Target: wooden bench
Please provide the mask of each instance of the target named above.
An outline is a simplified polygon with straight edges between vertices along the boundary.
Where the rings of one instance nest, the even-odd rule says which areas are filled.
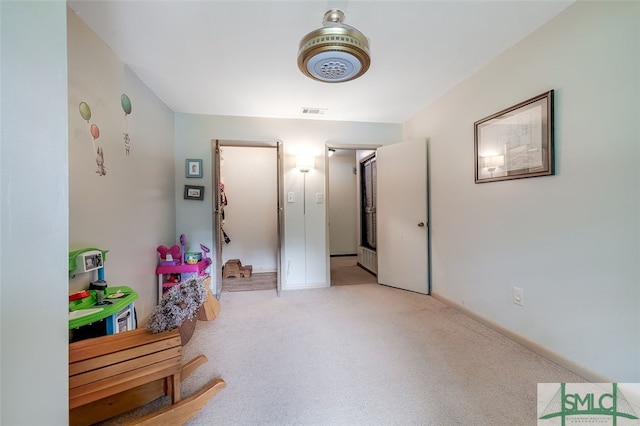
[[[144,404],[164,395],[171,395],[172,406],[140,419],[140,424],[147,422],[154,423],[179,424],[186,421],[210,399],[226,385],[222,379],[216,379],[194,396],[181,401],[181,379],[187,376],[198,366],[207,361],[206,357],[201,355],[183,366],[181,337],[178,329],[154,334],[142,328],[131,331],[76,342],[69,345],[69,404],[71,425],[90,424],[115,416]]]

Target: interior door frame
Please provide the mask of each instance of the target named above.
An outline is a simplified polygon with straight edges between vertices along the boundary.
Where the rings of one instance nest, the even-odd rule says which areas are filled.
[[[222,210],[219,203],[218,190],[221,181],[220,174],[220,151],[222,147],[227,146],[251,148],[269,148],[276,149],[276,178],[277,186],[276,191],[277,195],[277,212],[276,210],[277,223],[276,274],[277,280],[276,290],[277,296],[280,296],[282,288],[282,276],[284,253],[284,203],[284,164],[283,157],[284,149],[282,141],[269,142],[211,139],[212,144],[213,186],[215,195],[213,197],[213,239],[216,249],[215,261],[216,281],[216,296],[219,300],[222,289],[222,238],[219,230],[221,226],[222,218]]]
[[[222,288],[222,241],[220,229],[221,229],[222,217],[221,219],[222,211],[220,204],[219,188],[220,182],[220,141],[216,139],[212,141],[212,165],[214,169],[212,172],[213,185],[212,192],[212,236],[215,248],[215,265],[211,268],[215,270],[215,281],[216,285],[215,294],[216,298],[220,299]]]
[[[325,159],[324,163],[325,183],[325,238],[326,260],[326,278],[327,286],[331,287],[330,240],[330,196],[329,173],[329,149],[340,149],[358,151],[370,150],[375,151],[382,145],[378,144],[365,144],[361,145],[357,144],[343,144],[326,142],[324,151]]]

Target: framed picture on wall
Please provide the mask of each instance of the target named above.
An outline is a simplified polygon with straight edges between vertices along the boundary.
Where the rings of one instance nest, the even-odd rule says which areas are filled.
[[[204,186],[199,186],[185,185],[184,190],[184,199],[187,200],[203,200],[204,198]]]
[[[202,159],[186,159],[186,178],[202,178],[203,174],[202,173]]]
[[[553,90],[544,93],[480,120],[474,123],[474,141],[475,183],[480,183],[522,178],[554,175],[553,134]]]

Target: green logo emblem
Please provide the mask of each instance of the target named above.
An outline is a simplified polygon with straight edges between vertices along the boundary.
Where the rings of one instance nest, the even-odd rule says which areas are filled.
[[[571,419],[571,424],[591,424],[597,418],[603,421],[608,417],[606,423],[616,426],[619,418],[634,420],[639,420],[631,404],[619,389],[617,383],[607,384],[601,384],[598,392],[588,387],[592,384],[573,384],[578,388],[582,388],[583,392],[568,392],[565,383],[561,383],[557,391],[541,414],[538,420],[545,420],[555,418],[560,418],[562,426],[565,426],[568,417],[577,416],[581,416],[582,421],[575,417]],[[611,391],[603,388],[611,385]],[[583,391],[586,387],[590,391]],[[633,424],[640,424],[640,422],[633,422]],[[541,426],[545,422],[539,422]]]

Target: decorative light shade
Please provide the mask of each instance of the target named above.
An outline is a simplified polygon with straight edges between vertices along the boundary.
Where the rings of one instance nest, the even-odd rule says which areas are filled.
[[[310,171],[310,170],[314,168],[314,162],[315,164],[314,158],[313,156],[306,154],[302,154],[297,156],[296,166],[300,171],[301,172],[305,173]]]
[[[307,76],[318,81],[333,83],[349,81],[358,78],[368,70],[370,63],[369,41],[360,31],[343,23],[345,14],[340,9],[331,9],[325,13],[323,20],[323,27],[315,30],[304,36],[300,42],[298,54],[298,67]]]

